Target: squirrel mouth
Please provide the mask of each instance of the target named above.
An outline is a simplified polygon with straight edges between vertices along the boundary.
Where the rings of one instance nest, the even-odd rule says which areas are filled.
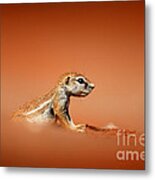
[[[92,90],[86,90],[84,91],[79,95],[84,96],[85,96],[89,94],[91,91]]]

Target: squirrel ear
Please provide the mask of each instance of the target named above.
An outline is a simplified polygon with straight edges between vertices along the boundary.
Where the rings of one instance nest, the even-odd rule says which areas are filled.
[[[70,77],[68,76],[65,81],[65,84],[68,85],[69,83]]]

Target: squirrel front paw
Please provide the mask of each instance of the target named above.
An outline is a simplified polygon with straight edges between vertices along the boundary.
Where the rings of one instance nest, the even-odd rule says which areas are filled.
[[[86,129],[86,124],[77,124],[76,127],[77,132],[81,132],[84,133]]]

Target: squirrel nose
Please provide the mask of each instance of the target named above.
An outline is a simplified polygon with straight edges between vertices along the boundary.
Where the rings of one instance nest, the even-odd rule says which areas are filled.
[[[90,86],[89,87],[93,89],[94,89],[95,85],[92,83],[88,85]]]

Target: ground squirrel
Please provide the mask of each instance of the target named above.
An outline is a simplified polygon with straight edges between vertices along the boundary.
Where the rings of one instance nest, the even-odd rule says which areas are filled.
[[[87,125],[85,124],[79,124],[75,125],[69,114],[69,110],[70,98],[71,96],[80,97],[84,97],[88,95],[94,88],[94,84],[89,81],[85,76],[79,73],[73,72],[69,73],[66,73],[60,77],[60,78],[56,86],[52,90],[45,94],[31,101],[26,103],[22,106],[14,113],[13,118],[14,119],[23,119],[29,122],[34,123],[42,123],[47,122],[51,123],[55,122],[59,119],[60,124],[67,128],[80,132],[85,132],[85,130]]]

